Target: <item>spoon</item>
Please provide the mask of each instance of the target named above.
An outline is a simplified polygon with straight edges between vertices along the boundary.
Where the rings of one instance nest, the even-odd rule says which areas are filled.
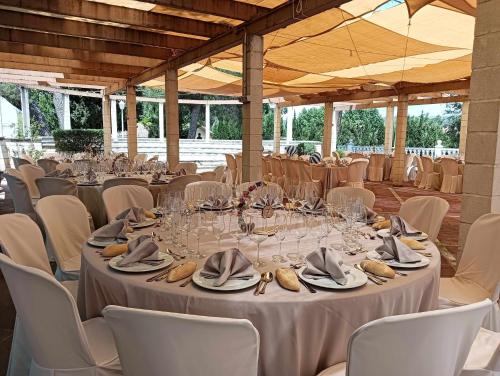
[[[265,272],[267,273],[263,273],[262,281],[264,282],[260,290],[260,294],[264,294],[265,292],[266,287],[268,283],[272,282],[272,281],[274,277],[272,272]]]

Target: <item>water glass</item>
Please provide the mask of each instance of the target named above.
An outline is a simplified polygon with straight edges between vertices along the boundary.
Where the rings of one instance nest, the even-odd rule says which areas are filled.
[[[292,212],[290,219],[290,225],[291,229],[290,232],[297,240],[297,245],[296,252],[291,252],[287,254],[288,258],[292,261],[302,260],[304,257],[300,251],[300,243],[301,239],[307,235],[308,227],[307,229],[306,216],[299,212]]]
[[[275,238],[279,243],[279,253],[272,256],[272,260],[277,263],[283,263],[287,261],[282,255],[282,243],[285,239],[287,235],[288,229],[288,217],[286,213],[279,211],[281,212],[276,212],[275,217],[275,230],[276,228]]]

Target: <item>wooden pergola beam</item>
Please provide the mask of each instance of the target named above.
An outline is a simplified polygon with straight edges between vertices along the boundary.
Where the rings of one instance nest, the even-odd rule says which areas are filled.
[[[34,14],[5,10],[0,11],[0,26],[20,29],[40,31],[49,33],[119,42],[186,50],[200,45],[203,41],[198,39],[194,39],[171,35],[127,28],[92,23]]]
[[[132,78],[129,82],[132,85],[137,85],[158,77],[164,74],[167,69],[178,69],[223,51],[241,44],[245,33],[249,35],[254,34],[259,35],[263,35],[287,26],[308,17],[312,16],[343,4],[350,0],[309,0],[303,3],[302,12],[298,18],[295,12],[296,3],[288,1],[282,5],[272,9],[266,14],[251,21],[242,24],[230,31],[206,42],[199,47],[182,54],[155,67],[147,69],[142,73]]]
[[[409,100],[408,104],[413,106],[416,105],[441,104],[449,103],[462,102],[469,100],[469,95],[457,95],[459,96],[454,96],[434,98],[417,99]],[[361,109],[382,108],[386,107],[391,103],[395,105],[398,103],[394,101],[389,102],[366,103],[355,104],[355,109]]]
[[[157,31],[164,31],[210,38],[227,31],[228,27],[218,24],[194,20],[124,7],[105,4],[97,2],[81,0],[0,0],[0,5],[6,9],[36,13],[44,13],[48,15],[67,17],[74,17],[85,20],[109,23],[116,25],[127,25],[141,29]]]

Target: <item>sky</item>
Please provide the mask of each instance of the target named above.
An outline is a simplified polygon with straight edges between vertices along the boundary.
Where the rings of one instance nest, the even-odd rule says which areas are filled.
[[[445,111],[446,104],[432,104],[428,105],[417,105],[409,106],[408,110],[408,114],[413,116],[417,116],[421,114],[421,112],[427,113],[431,116],[443,115]],[[386,112],[386,108],[382,108],[378,109],[382,116],[385,117]]]

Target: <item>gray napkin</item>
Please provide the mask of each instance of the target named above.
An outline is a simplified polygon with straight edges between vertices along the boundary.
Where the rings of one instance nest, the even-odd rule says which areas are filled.
[[[210,196],[202,205],[202,207],[214,209],[222,209],[228,206],[228,199],[223,197],[217,197]]]
[[[129,220],[128,221],[133,224],[144,222],[146,218],[144,211],[144,209],[139,207],[134,207],[127,209],[122,212],[114,218],[118,220],[123,219]]]
[[[407,237],[418,236],[422,234],[422,232],[417,230],[407,223],[404,219],[396,215],[390,217],[391,226],[390,230],[390,234],[396,236],[405,236]]]
[[[124,219],[119,220],[104,226],[97,230],[93,234],[93,238],[98,241],[115,241],[118,243],[123,243],[128,241],[127,235],[128,220]]]
[[[325,205],[324,201],[322,198],[318,198],[313,201],[315,202],[307,202],[304,206],[305,209],[311,211],[321,211],[325,209],[326,208]]]
[[[218,252],[210,256],[207,260],[200,274],[202,277],[210,279],[215,279],[213,285],[218,287],[223,285],[228,279],[249,279],[254,275],[255,271],[252,266],[251,262],[242,252],[235,248],[232,249]]]
[[[413,263],[421,261],[422,257],[417,253],[412,250],[406,245],[400,241],[397,237],[393,236],[388,236],[383,238],[384,244],[376,248],[375,251],[380,255],[382,260],[395,260],[401,263]]]
[[[376,218],[377,218],[377,213],[369,207],[365,206],[366,215],[367,223],[368,224],[372,224],[374,223]]]
[[[343,261],[340,255],[336,252],[323,246],[306,256],[306,267],[302,273],[304,277],[312,279],[319,279],[327,277],[331,278],[340,285],[345,285],[347,282],[346,274],[350,272],[343,267]]]
[[[253,207],[258,209],[262,209],[267,206],[270,206],[275,209],[281,207],[281,203],[279,199],[268,194],[267,194],[263,197],[261,197],[258,201],[253,204]]]
[[[123,267],[131,266],[133,264],[140,261],[148,261],[146,260],[154,261],[158,260],[159,248],[157,244],[152,240],[151,236],[145,235],[141,235],[141,236],[133,240],[128,243],[128,249],[123,259],[116,263],[118,266]]]

